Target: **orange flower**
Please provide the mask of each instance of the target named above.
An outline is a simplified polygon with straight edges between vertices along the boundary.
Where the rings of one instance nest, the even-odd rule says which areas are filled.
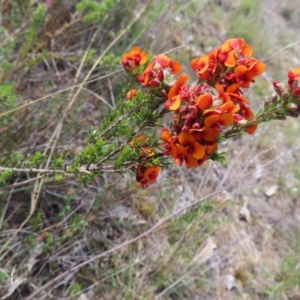
[[[133,98],[137,96],[138,92],[138,90],[136,89],[132,89],[128,92],[127,92],[126,96],[128,100],[132,100]]]
[[[164,154],[167,155],[171,154],[171,156],[175,159],[177,156],[177,151],[175,146],[173,142],[176,138],[177,137],[172,137],[170,132],[167,128],[163,128],[161,136],[161,139],[167,143],[164,147],[165,147],[165,149]]]
[[[158,176],[161,169],[159,166],[153,166],[149,168],[147,166],[140,164],[137,166],[136,173],[136,180],[139,184],[140,186],[144,187],[148,187],[148,185],[154,183],[156,180]]]
[[[161,139],[166,142],[168,143],[171,142],[172,135],[171,137],[171,135],[169,129],[165,128],[162,129]]]
[[[185,161],[188,168],[198,167],[198,160],[202,159],[204,157],[205,153],[206,145],[203,145],[196,141],[196,140],[192,134],[188,132],[183,132],[179,134],[178,139],[180,145],[176,144],[176,149],[180,155],[184,156]]]
[[[145,86],[154,87],[158,87],[162,82],[169,87],[171,83],[174,82],[174,74],[177,74],[181,72],[182,68],[179,62],[171,60],[170,58],[165,55],[161,54],[153,58],[153,62],[150,63],[144,71],[138,78],[138,81],[142,83]]]
[[[196,71],[198,76],[201,80],[207,80],[211,78],[214,74],[216,70],[217,66],[216,57],[216,51],[212,50],[209,54],[202,57],[193,59],[190,64],[192,69]]]
[[[246,104],[242,103],[239,103],[240,109],[238,112],[239,115],[241,116],[246,120],[247,120],[254,116],[254,114],[250,107],[249,108]]]
[[[211,127],[204,127],[204,129],[201,133],[201,137],[206,141],[210,142],[214,142],[216,141],[218,136],[220,133],[220,131],[218,127],[213,127],[217,124],[213,124],[215,125]]]
[[[198,106],[200,110],[204,110],[210,108],[213,104],[213,97],[211,93],[206,93],[201,95],[197,98],[196,103]]]
[[[255,132],[258,126],[257,124],[253,124],[255,125],[250,125],[245,128],[245,131],[249,134],[251,135],[252,134]]]
[[[133,47],[130,52],[126,53],[123,55],[122,64],[125,70],[129,72],[131,72],[135,70],[147,62],[148,58],[147,54],[145,52],[144,53],[140,47],[136,46],[137,47]]]
[[[252,55],[253,51],[251,47],[247,44],[246,43],[244,39],[240,38],[235,38],[225,41],[223,44],[217,51],[217,55],[218,59],[222,64],[223,62],[225,66],[231,68],[237,65],[238,60],[241,55],[243,57]]]
[[[172,137],[168,129],[164,128],[162,132],[161,139],[167,143],[166,148],[165,154],[170,154],[174,158],[174,162],[180,166],[182,166],[183,161],[185,161],[187,167],[189,168],[198,167],[198,161],[202,159],[205,155],[205,151],[206,147],[198,142],[192,134],[188,132],[181,132],[178,137],[176,136]]]
[[[181,64],[178,62],[171,59],[165,55],[163,54],[159,54],[161,55],[157,55],[154,60],[154,65],[153,67],[154,69],[159,68],[170,68],[174,74],[179,74],[182,70]]]
[[[247,65],[242,64],[237,66],[234,70],[234,74],[236,82],[241,84],[241,88],[242,87],[248,88],[250,84],[254,79],[256,76],[260,75],[264,72],[265,68],[265,64],[264,64],[260,61],[252,57],[247,61]]]
[[[289,79],[288,84],[292,85],[294,81],[300,80],[300,67],[293,70],[290,70],[287,75]]]
[[[226,102],[232,101],[234,103],[249,103],[249,101],[245,97],[238,94],[239,89],[240,85],[239,83],[235,83],[237,84],[233,84],[228,87],[227,88],[225,93],[224,88],[222,85],[218,84],[215,85],[216,90],[219,92],[219,98]],[[231,92],[234,91],[236,92]]]
[[[180,107],[181,101],[181,97],[180,92],[185,83],[189,78],[186,74],[182,74],[177,80],[177,81],[170,90],[168,94],[168,99],[165,104],[165,106],[169,108],[171,110],[176,110]]]
[[[240,109],[238,112],[238,116],[241,116],[242,118],[239,122],[238,120],[238,125],[240,121],[241,125],[242,124],[247,121],[244,120],[254,120],[254,114],[250,107],[243,103],[239,103]],[[257,124],[253,124],[255,125],[250,125],[246,126],[245,131],[249,134],[253,134],[256,130],[258,126]]]
[[[231,111],[227,112],[223,112],[216,109],[208,114],[204,120],[204,125],[207,127],[212,127],[216,124],[227,127],[231,126],[234,122],[233,112]]]

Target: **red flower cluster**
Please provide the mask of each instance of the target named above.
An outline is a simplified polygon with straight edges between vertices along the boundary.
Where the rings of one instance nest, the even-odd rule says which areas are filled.
[[[136,170],[136,180],[139,184],[139,185],[143,187],[148,187],[150,183],[151,184],[155,182],[161,169],[159,166],[156,166],[148,167],[142,164],[138,164]]]
[[[188,168],[197,167],[210,158],[218,149],[219,136],[223,135],[230,126],[242,126],[250,134],[255,132],[257,125],[246,126],[248,121],[254,119],[254,114],[249,106],[249,102],[243,95],[242,89],[249,87],[256,77],[264,72],[265,66],[262,62],[251,56],[254,50],[241,38],[228,39],[221,47],[200,58],[196,58],[191,61],[191,67],[196,73],[199,80],[197,84],[191,88],[187,83],[189,77],[185,74],[181,74],[176,80],[176,75],[181,73],[182,69],[180,63],[171,59],[165,55],[161,54],[148,61],[148,56],[139,47],[135,47],[128,53],[124,54],[122,63],[126,71],[135,77],[136,81],[146,88],[155,89],[155,95],[159,95],[160,99],[165,98],[164,103],[166,108],[174,112],[174,121],[171,129],[164,128],[161,137],[163,141],[163,154],[171,156],[180,167],[184,161]],[[137,167],[137,181],[143,186],[150,184],[156,179],[160,168],[156,166],[147,167],[140,163]],[[126,93],[129,101],[139,93],[135,89]],[[296,80],[300,74],[299,69],[289,75],[290,80]]]
[[[252,49],[242,38],[228,40],[218,49],[212,51],[207,55],[200,58],[196,58],[191,61],[191,66],[196,72],[200,82],[191,89],[187,84],[188,76],[184,74],[180,76],[174,86],[170,89],[165,106],[175,113],[173,128],[172,132],[165,128],[162,133],[162,140],[166,142],[164,154],[170,154],[181,167],[184,160],[187,167],[190,168],[199,166],[213,154],[218,150],[218,137],[229,127],[234,125],[239,126],[245,124],[249,119],[254,118],[253,112],[249,106],[249,102],[243,95],[241,88],[248,88],[251,82],[254,82],[254,78],[262,73],[265,69],[265,65],[254,57],[251,57]],[[252,125],[244,129],[250,134],[255,132],[257,125]]]
[[[130,52],[123,55],[122,64],[125,70],[129,72],[134,72],[138,71],[139,67],[145,64],[148,60],[148,56],[146,53],[142,51],[140,47],[133,47]]]
[[[148,65],[141,75],[138,76],[138,81],[142,83],[144,86],[153,87],[158,87],[162,85],[171,86],[173,85],[173,74],[179,74],[181,71],[181,67],[180,63],[172,60],[165,55],[161,54],[154,58],[152,62]]]

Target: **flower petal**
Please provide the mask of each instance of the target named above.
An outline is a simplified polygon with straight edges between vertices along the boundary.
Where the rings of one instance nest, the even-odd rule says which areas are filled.
[[[234,70],[234,73],[236,77],[240,77],[245,75],[248,72],[248,68],[247,67],[243,65],[241,65],[237,66]]]
[[[144,179],[145,179],[149,182],[147,183],[151,183],[155,181],[156,181],[156,180],[161,169],[159,166],[154,166],[149,168],[145,171],[144,175]]]
[[[251,135],[252,134],[255,132],[258,126],[256,123],[255,125],[247,126],[245,130],[247,133]]]
[[[164,54],[160,54],[155,57],[155,62],[161,66],[162,68],[169,67],[170,65],[171,59],[165,55]]]
[[[222,114],[220,117],[220,122],[219,120],[220,125],[226,126],[227,127],[232,125],[234,121],[234,118],[232,113],[225,113],[227,114]]]
[[[186,167],[189,168],[194,168],[198,166],[198,161],[193,155],[189,154],[189,155],[185,157]]]
[[[227,102],[225,102],[225,103],[217,107],[218,110],[224,113],[225,113],[232,110],[235,106],[233,102],[231,101]]]
[[[174,99],[172,98],[178,94],[179,94],[181,88],[189,78],[188,75],[184,74],[180,75],[176,82],[171,88],[168,94],[168,99],[170,100]]]
[[[229,93],[233,93],[238,94],[241,93],[237,90],[241,87],[241,83],[234,83],[227,87],[226,92]]]
[[[196,102],[199,108],[202,110],[206,109],[212,106],[213,102],[213,99],[211,94],[202,94],[204,95],[200,95],[197,99]]]
[[[180,95],[178,95],[173,98],[174,99],[175,97],[175,100],[173,104],[168,108],[171,110],[177,110],[180,106],[181,102],[181,98]]]
[[[238,59],[237,55],[235,51],[231,51],[229,52],[224,64],[226,65],[224,66],[230,67],[234,67],[237,63]]]
[[[217,137],[218,137],[219,133],[217,132],[212,128],[206,128],[202,133],[202,138],[207,141],[216,141]]]
[[[168,143],[171,141],[171,136],[170,132],[167,128],[163,128],[161,135],[161,139],[164,141]]]
[[[206,153],[208,154],[212,154],[216,152],[218,148],[218,143],[216,142],[212,143],[211,145],[209,144],[207,144],[206,149]]]
[[[172,143],[170,143],[171,155],[174,159],[175,158],[177,157],[177,151],[175,145]]]
[[[191,133],[187,132],[181,132],[178,137],[178,141],[179,139],[180,144],[184,145],[193,144],[195,141],[195,139]]]
[[[174,74],[178,74],[182,71],[182,67],[180,63],[176,61],[171,61],[170,66]]]
[[[204,123],[205,126],[207,127],[211,127],[220,120],[220,115],[218,114],[215,114],[211,115],[205,118]]]
[[[196,58],[191,61],[191,68],[196,71],[200,74],[202,74],[208,69],[209,65],[209,57],[210,56],[206,55],[200,58]]]
[[[196,140],[193,144],[193,148],[192,155],[198,160],[204,157],[205,153],[206,145],[203,145],[199,143]]]
[[[183,156],[187,156],[188,154],[187,150],[186,149],[183,145],[177,144],[175,146],[177,154],[178,157],[178,155]]]
[[[291,80],[299,80],[300,78],[300,67],[298,68],[297,68],[288,72],[288,78]]]

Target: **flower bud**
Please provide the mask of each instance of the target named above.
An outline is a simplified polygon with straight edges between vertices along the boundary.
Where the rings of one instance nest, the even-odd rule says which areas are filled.
[[[282,93],[286,92],[287,90],[284,84],[280,82],[273,82],[274,89],[276,93],[280,96],[282,96]]]
[[[155,78],[149,82],[148,85],[148,86],[153,87],[157,87],[161,84],[160,83],[159,79]]]
[[[293,103],[288,103],[287,107],[290,111],[295,112],[296,111],[298,107],[297,104]]]
[[[189,131],[191,126],[185,125],[182,127],[182,132],[188,132]]]
[[[278,101],[278,97],[277,93],[272,93],[271,98],[270,96],[270,101],[274,104],[276,104]]]
[[[236,123],[238,128],[242,126],[247,123],[247,120],[243,119],[241,120],[240,120]]]
[[[180,114],[187,114],[189,111],[189,107],[187,106],[183,106],[180,110]]]
[[[291,83],[293,84],[287,84],[287,89],[291,94],[298,86],[298,82],[299,81],[295,80]]]
[[[162,70],[159,70],[157,74],[157,78],[160,82],[161,81],[164,79],[164,75]]]
[[[199,122],[195,122],[192,126],[193,129],[200,129],[201,128],[201,124]]]
[[[164,97],[167,97],[168,95],[167,91],[164,89],[161,91],[161,95]]]
[[[241,115],[237,114],[234,114],[234,121],[238,122],[239,121],[243,120],[244,119]]]
[[[133,98],[137,96],[138,92],[138,90],[134,89],[132,89],[128,92],[127,92],[126,96],[129,101],[133,99]]]
[[[199,114],[201,110],[198,106],[199,105],[194,105],[193,108],[195,114],[198,115]]]
[[[284,91],[281,95],[282,99],[284,100],[288,100],[290,96],[290,93],[288,91]]]
[[[265,109],[270,103],[271,105],[271,98],[268,96],[265,97],[264,105]]]
[[[175,123],[174,122],[173,127],[174,131],[178,134],[181,132],[181,128],[179,124]]]
[[[293,90],[293,95],[298,96],[300,95],[300,87],[298,87]]]
[[[195,85],[192,90],[192,94],[193,93],[195,97],[199,96],[202,90],[202,87],[199,85]]]
[[[196,116],[192,113],[188,113],[186,117],[189,122],[193,120],[195,117]]]

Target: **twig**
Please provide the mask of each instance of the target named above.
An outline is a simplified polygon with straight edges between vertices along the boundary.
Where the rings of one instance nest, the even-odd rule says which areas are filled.
[[[108,85],[110,92],[111,97],[112,105],[114,108],[116,107],[114,95],[113,90],[110,79],[108,77],[107,82],[108,80]]]
[[[3,171],[11,171],[17,173],[33,173],[54,175],[57,174],[71,175],[75,175],[75,173],[69,171],[70,166],[66,166],[66,170],[57,169],[53,169],[25,168],[18,168],[0,167],[0,172]],[[115,169],[113,165],[105,166],[100,167],[94,164],[87,166],[82,166],[78,171],[79,174],[83,173],[96,172],[96,171],[108,173],[115,173],[119,172],[126,171],[132,166],[132,162],[128,162],[129,165],[125,167]],[[6,189],[26,184],[32,181],[33,182],[43,178],[45,177],[41,176],[40,177],[32,178],[26,181],[18,183],[8,186],[1,188],[0,189]],[[109,157],[105,157],[106,160]],[[115,150],[119,150],[119,148]],[[122,147],[124,146],[123,144]]]
[[[102,97],[96,93],[86,88],[83,88],[83,90],[92,95],[96,98],[100,100],[106,105],[110,108],[112,109],[115,108]]]
[[[19,173],[34,173],[47,174],[64,173],[66,172],[63,170],[53,169],[55,170],[46,169],[32,168],[14,168],[4,167],[0,167],[0,171],[7,171],[11,170],[12,172]],[[43,176],[39,177],[38,179],[38,177],[30,179],[31,180],[33,181],[36,180],[43,178]]]
[[[1,186],[0,191],[5,189],[9,189],[19,187],[35,181],[40,179],[44,176],[37,176],[39,177],[31,178],[29,179],[24,181],[15,183],[8,186],[2,187]],[[0,166],[0,170],[1,172],[1,168]]]
[[[13,193],[14,192],[14,188],[9,192],[9,196],[7,198],[6,203],[3,209],[2,214],[0,218],[0,232],[1,230],[1,229],[5,216],[7,209]]]
[[[22,105],[18,107],[2,113],[0,113],[0,117],[11,113],[19,110],[26,107],[34,104],[41,101],[53,96],[57,95],[64,92],[71,90],[76,87],[79,87],[96,81],[101,80],[108,77],[113,75],[124,71],[124,69],[123,68],[118,70],[102,76],[88,81],[83,81],[83,82],[64,89],[58,91],[47,95],[40,98],[32,101],[28,103]]]

